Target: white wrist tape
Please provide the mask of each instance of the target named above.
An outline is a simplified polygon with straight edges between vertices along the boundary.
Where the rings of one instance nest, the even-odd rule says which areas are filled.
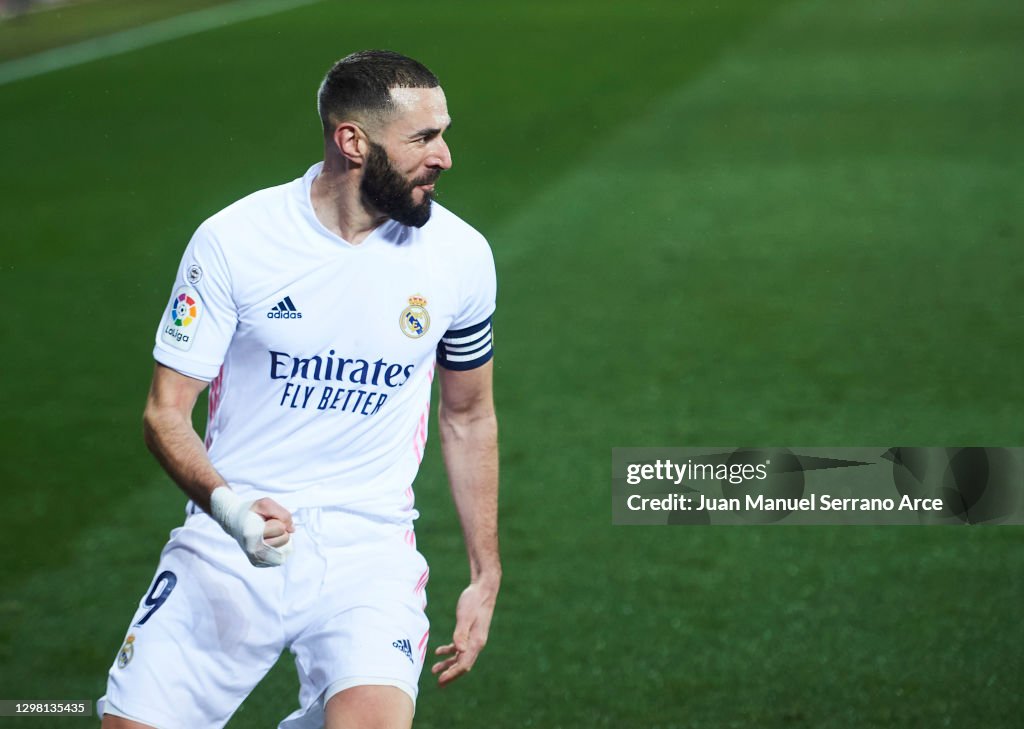
[[[264,529],[264,519],[250,509],[254,501],[248,501],[239,496],[227,486],[220,486],[212,492],[210,500],[212,517],[224,530],[238,542],[252,564],[257,567],[281,566],[292,551],[294,546],[290,540],[282,547],[278,548],[266,544],[263,539]]]

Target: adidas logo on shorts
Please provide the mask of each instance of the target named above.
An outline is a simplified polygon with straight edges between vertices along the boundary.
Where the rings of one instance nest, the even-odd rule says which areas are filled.
[[[401,639],[393,642],[392,646],[399,649],[412,663],[413,660],[410,640],[406,639]]]
[[[302,313],[298,311],[296,307],[288,295],[287,296],[274,307],[266,314],[267,318],[272,319],[298,319],[302,318]]]

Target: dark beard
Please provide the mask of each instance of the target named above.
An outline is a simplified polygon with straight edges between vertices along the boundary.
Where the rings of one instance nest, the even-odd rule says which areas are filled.
[[[367,157],[360,188],[364,203],[403,225],[421,227],[430,219],[433,196],[424,190],[424,200],[419,204],[414,203],[412,194],[415,186],[433,183],[439,176],[441,170],[433,170],[422,178],[407,182],[392,164],[385,149],[376,143],[370,142],[370,151]]]

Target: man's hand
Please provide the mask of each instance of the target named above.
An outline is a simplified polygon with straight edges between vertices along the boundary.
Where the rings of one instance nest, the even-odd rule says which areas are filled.
[[[265,521],[263,525],[263,539],[266,544],[272,547],[280,548],[290,545],[290,534],[294,531],[294,527],[289,527],[289,524],[277,518],[270,518]],[[292,547],[288,546],[288,550],[291,551]]]
[[[443,687],[455,679],[471,670],[488,639],[489,629],[495,605],[498,589],[497,583],[491,584],[477,582],[468,586],[461,594],[456,608],[456,626],[451,644],[438,647],[435,652],[437,656],[450,656],[434,664],[431,670],[433,675],[438,675],[438,684]]]
[[[229,535],[236,539],[252,564],[257,567],[281,566],[293,550],[289,534],[294,531],[291,514],[271,498],[263,498],[253,502],[244,500],[224,485],[214,490],[210,497],[211,515]]]

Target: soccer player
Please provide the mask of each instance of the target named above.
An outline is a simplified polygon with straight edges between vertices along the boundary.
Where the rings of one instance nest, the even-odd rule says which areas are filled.
[[[501,577],[497,538],[497,445],[492,390],[491,320],[495,303],[495,270],[488,244],[477,231],[432,200],[438,177],[453,164],[444,135],[451,122],[442,90],[434,74],[415,60],[385,50],[350,54],[331,68],[318,91],[325,158],[291,183],[253,193],[203,222],[186,249],[156,336],[154,376],[144,415],[146,444],[188,498],[184,526],[173,530],[112,667],[100,709],[105,729],[222,727],[286,647],[294,654],[300,682],[299,709],[279,723],[280,729],[410,727],[428,639],[425,588],[429,571],[415,544],[413,483],[426,443],[431,380],[439,376],[442,448],[469,558],[470,584],[459,597],[453,640],[437,648],[433,672],[443,686],[471,669],[486,641]],[[205,444],[192,428],[191,414],[199,393],[209,385],[209,408]]]

